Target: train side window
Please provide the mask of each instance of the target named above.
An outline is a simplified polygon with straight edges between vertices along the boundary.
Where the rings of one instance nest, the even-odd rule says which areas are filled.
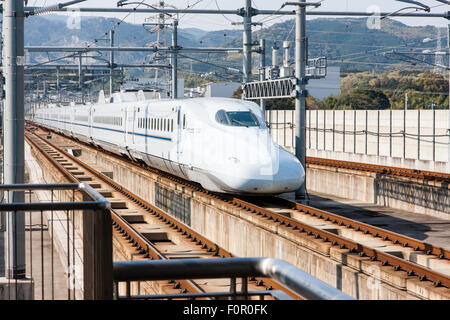
[[[173,132],[173,124],[174,122],[172,118],[171,121],[171,130],[169,131]]]
[[[183,117],[183,129],[187,128],[186,127],[186,114],[184,114]]]

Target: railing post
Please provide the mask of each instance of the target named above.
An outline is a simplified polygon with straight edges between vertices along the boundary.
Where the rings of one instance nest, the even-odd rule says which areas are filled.
[[[332,149],[334,153],[335,149],[335,110],[333,110],[333,122],[332,127],[333,125],[333,129],[332,132],[333,130],[332,146],[333,146]]]
[[[434,107],[432,113],[433,111],[432,129],[433,143],[432,141],[433,147],[433,158],[432,156],[433,163],[436,159],[436,136],[435,132],[436,126],[436,115]]]
[[[309,149],[311,149],[311,110],[307,110],[307,111],[309,118],[308,124],[309,138]]]
[[[403,113],[403,159],[407,158],[406,157],[406,108]]]
[[[316,109],[316,150],[318,150],[318,109]]]
[[[381,155],[380,154],[380,110],[377,110],[377,156]]]
[[[112,239],[112,224],[111,215],[109,210],[84,210],[83,215],[83,245],[84,295],[84,300],[112,300],[113,296],[113,272]],[[89,197],[83,193],[83,201],[90,201]]]
[[[342,130],[343,134],[343,152],[345,152],[345,110],[343,110],[343,132]]]
[[[393,127],[392,120],[393,122],[392,113],[392,108],[390,111],[390,129],[389,133],[390,143],[390,149],[389,147],[390,153],[390,157],[392,157],[392,125]]]
[[[365,110],[365,155],[367,155],[368,151],[368,110]]]
[[[417,159],[420,160],[420,142],[421,132],[420,127],[421,123],[420,116],[421,118],[420,109],[418,109],[418,127],[417,144],[417,148],[418,152],[417,150],[418,156],[417,154]]]
[[[323,137],[323,147],[324,145],[323,149],[325,152],[326,148],[326,111],[324,108],[323,113],[324,128]]]
[[[354,113],[354,117],[353,130],[354,128],[353,132],[354,148],[353,153],[356,154],[356,124],[357,112],[355,108]]]

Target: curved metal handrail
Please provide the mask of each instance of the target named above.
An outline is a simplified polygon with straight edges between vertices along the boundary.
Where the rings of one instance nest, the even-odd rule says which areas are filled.
[[[213,259],[193,259],[171,260],[123,261],[114,263],[113,272],[114,281],[120,282],[139,281],[149,281],[170,280],[193,279],[227,278],[248,277],[262,277],[271,278],[281,283],[307,299],[318,300],[354,300],[349,296],[318,279],[282,260],[269,258],[215,258]]]

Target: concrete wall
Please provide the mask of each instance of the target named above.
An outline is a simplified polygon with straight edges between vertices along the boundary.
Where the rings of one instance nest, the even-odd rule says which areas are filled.
[[[432,183],[428,183],[414,182],[396,177],[396,178],[359,171],[322,167],[324,166],[308,165],[308,172],[306,182],[308,191],[331,194],[343,198],[382,205],[391,208],[422,214],[428,215],[442,219],[450,220],[450,204],[449,189],[447,185],[439,185]]]
[[[405,111],[399,110],[307,110],[306,119],[306,138],[307,155],[341,160],[361,162],[443,172],[450,172],[450,167],[448,163],[449,151],[449,138],[447,134],[449,110],[409,110]],[[290,151],[294,153],[294,111],[275,110],[266,112],[266,119],[271,125],[272,135],[275,141]]]

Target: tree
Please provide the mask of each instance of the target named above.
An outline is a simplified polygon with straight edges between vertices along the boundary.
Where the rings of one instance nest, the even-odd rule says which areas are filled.
[[[348,108],[357,110],[360,109],[367,110],[390,109],[390,102],[387,96],[383,92],[379,91],[371,90],[357,89],[340,95],[338,99],[338,106],[344,106]]]

